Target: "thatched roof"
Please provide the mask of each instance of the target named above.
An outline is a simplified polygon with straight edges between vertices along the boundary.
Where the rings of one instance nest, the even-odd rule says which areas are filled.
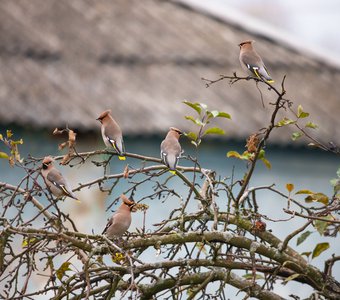
[[[269,105],[263,110],[258,92],[253,82],[245,82],[229,87],[226,80],[207,89],[200,77],[215,79],[221,74],[231,75],[235,71],[242,75],[238,60],[239,42],[248,38],[256,40],[256,48],[263,57],[278,87],[283,76],[287,75],[286,89],[289,97],[311,114],[313,120],[321,126],[315,134],[324,141],[339,141],[340,91],[340,69],[300,52],[291,45],[287,45],[261,33],[251,32],[238,24],[175,2],[156,0],[117,0],[113,1],[99,0],[94,1],[86,0],[2,0],[0,8],[0,124],[15,123],[19,125],[48,128],[68,125],[79,130],[99,130],[96,118],[101,111],[110,108],[125,134],[147,134],[162,133],[172,126],[187,130],[190,123],[182,117],[189,110],[181,103],[184,99],[208,103],[209,107],[229,112],[234,119],[223,123],[229,137],[242,138],[267,124]],[[288,139],[288,135],[278,134],[275,138],[278,143]],[[266,104],[272,100],[263,85],[263,91]]]

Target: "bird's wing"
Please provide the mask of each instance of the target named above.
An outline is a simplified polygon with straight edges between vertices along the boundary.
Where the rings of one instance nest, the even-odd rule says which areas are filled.
[[[104,130],[104,133],[105,137],[118,154],[122,155],[125,153],[125,149],[123,140],[122,135],[120,130],[114,129],[110,127],[106,127]]]
[[[259,55],[255,52],[244,52],[242,56],[242,62],[244,63],[248,70],[250,70],[257,78],[262,79],[270,83],[274,82],[271,77],[263,61]]]
[[[179,159],[182,151],[179,143],[177,139],[165,139],[161,144],[161,157],[163,161],[169,168],[174,169],[175,169]]]
[[[72,198],[77,199],[69,189],[69,188],[65,179],[59,171],[55,169],[53,169],[48,173],[46,178],[56,187],[62,190],[65,194],[66,195]]]
[[[245,52],[242,56],[242,61],[247,68],[256,76],[261,79],[260,72],[259,73],[260,68],[264,65],[262,60],[260,56],[256,53],[252,52],[252,53]]]
[[[167,155],[165,147],[166,142],[164,139],[161,144],[161,148],[160,146],[161,150],[160,155],[163,162],[164,163],[166,164],[166,157]]]
[[[111,217],[105,227],[102,233],[103,235],[113,223],[113,218]]]

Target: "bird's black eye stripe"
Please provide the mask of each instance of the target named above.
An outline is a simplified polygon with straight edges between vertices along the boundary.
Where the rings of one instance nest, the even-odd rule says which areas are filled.
[[[49,168],[47,167],[53,162],[50,161],[48,162],[46,162],[42,164],[42,168],[45,169]]]

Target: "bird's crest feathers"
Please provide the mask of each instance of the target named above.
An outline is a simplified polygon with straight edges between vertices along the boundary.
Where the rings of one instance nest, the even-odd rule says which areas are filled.
[[[136,204],[135,201],[132,200],[128,198],[125,194],[121,194],[120,198],[123,200],[123,204],[124,202],[127,206],[131,207],[135,205]]]
[[[101,121],[103,119],[108,115],[111,114],[111,110],[109,109],[101,113],[97,119],[97,120]]]
[[[44,158],[42,162],[44,164],[48,164],[54,162],[54,160],[51,156],[48,156],[44,157]]]
[[[174,131],[181,135],[184,133],[181,131],[181,130],[174,127],[170,127],[170,129],[169,127],[170,131]]]
[[[255,42],[254,40],[247,40],[242,42],[238,45],[241,47],[246,44],[251,44]]]

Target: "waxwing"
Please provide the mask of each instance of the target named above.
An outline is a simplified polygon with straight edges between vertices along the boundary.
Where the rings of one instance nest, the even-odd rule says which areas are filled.
[[[249,74],[269,83],[273,83],[274,81],[269,74],[267,69],[261,58],[255,50],[253,46],[254,41],[248,40],[239,44],[240,49],[240,53],[239,58],[241,65],[248,73]]]
[[[101,122],[101,131],[103,140],[106,146],[110,148],[112,147],[117,152],[119,160],[124,160],[126,159],[125,154],[125,149],[123,139],[122,132],[118,124],[113,118],[111,115],[111,110],[106,110],[96,119]]]
[[[41,172],[47,186],[54,196],[58,197],[67,196],[72,198],[76,200],[78,200],[70,188],[66,180],[63,176],[54,166],[52,157],[48,156],[43,159]]]
[[[123,202],[117,210],[112,216],[109,220],[105,228],[102,233],[102,234],[106,234],[106,235],[109,239],[118,238],[122,236],[128,229],[131,223],[131,211],[135,211],[133,207],[137,204],[132,200],[128,199],[123,193],[120,198],[121,198]]]
[[[170,129],[165,138],[162,142],[161,145],[161,157],[164,164],[169,168],[171,173],[174,174],[176,173],[176,169],[178,161],[182,152],[180,143],[179,142],[179,138],[182,133],[179,129],[172,127],[170,127]]]

